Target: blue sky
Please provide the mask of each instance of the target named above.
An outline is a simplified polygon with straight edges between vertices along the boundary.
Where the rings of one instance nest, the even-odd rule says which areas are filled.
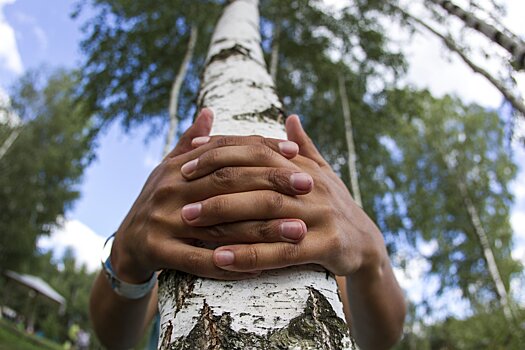
[[[68,213],[64,225],[52,238],[43,240],[40,245],[44,248],[55,248],[59,251],[69,244],[74,246],[80,259],[93,268],[98,267],[97,252],[104,238],[116,230],[139,192],[148,175],[160,158],[163,135],[143,143],[147,130],[135,129],[129,134],[124,134],[117,125],[113,125],[100,137],[97,160],[87,170],[81,187],[82,197]],[[61,0],[46,1],[36,0],[0,0],[0,92],[6,91],[16,78],[25,71],[45,65],[52,67],[77,67],[83,58],[78,45],[82,36],[80,29],[82,19],[74,21],[70,17],[75,1]],[[474,75],[454,58],[444,57],[441,46],[436,42],[417,35],[405,49],[411,64],[406,81],[417,86],[429,88],[436,95],[453,92],[469,102],[476,102],[489,107],[498,107],[502,97],[481,78]],[[512,187],[517,199],[513,211],[512,221],[516,234],[517,246],[514,253],[518,259],[525,260],[525,178],[523,168]],[[524,2],[509,1],[509,10],[508,26],[525,35],[520,14],[525,12]],[[412,276],[399,276],[405,287],[416,290],[422,286],[416,284],[418,273]],[[516,149],[516,160],[521,164],[525,164],[525,152],[521,149]],[[414,266],[416,272],[422,267]],[[457,80],[458,75],[465,78]]]
[[[127,135],[122,132],[118,125],[114,125],[101,136],[99,142],[100,146],[97,152],[97,159],[87,170],[81,189],[82,197],[68,214],[68,218],[81,221],[103,237],[111,234],[118,226],[161,153],[161,137],[146,144],[143,142],[146,134],[145,130],[137,129]],[[15,31],[16,42],[22,66],[21,70],[6,68],[6,64],[0,64],[0,87],[7,89],[12,81],[23,71],[36,68],[44,65],[52,67],[61,66],[74,68],[78,66],[82,57],[78,45],[82,37],[80,26],[81,21],[74,21],[69,17],[72,10],[71,1],[63,0],[54,0],[52,7],[48,1],[17,1],[4,7],[3,11],[5,19]]]

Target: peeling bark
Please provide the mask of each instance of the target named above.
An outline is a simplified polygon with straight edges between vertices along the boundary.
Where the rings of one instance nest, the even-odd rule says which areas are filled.
[[[338,78],[340,95],[341,99],[345,128],[348,152],[348,163],[350,180],[354,201],[362,208],[362,202],[358,179],[357,164],[357,158],[355,148],[355,144],[353,136],[353,130],[351,120],[351,114],[344,80],[340,75]]]
[[[163,151],[163,157],[167,155],[171,151],[177,130],[178,122],[177,113],[179,96],[182,84],[185,78],[190,63],[192,59],[198,35],[198,29],[196,25],[192,25],[190,31],[190,35],[187,49],[179,70],[173,82],[170,95],[169,108],[169,126]]]

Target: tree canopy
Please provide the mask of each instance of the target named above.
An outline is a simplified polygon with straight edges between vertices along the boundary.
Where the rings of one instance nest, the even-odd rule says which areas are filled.
[[[1,269],[12,269],[29,263],[34,254],[37,238],[50,232],[55,225],[58,217],[62,215],[80,195],[78,186],[84,170],[93,156],[93,141],[95,135],[85,106],[77,101],[78,74],[63,71],[57,71],[47,76],[32,71],[21,78],[13,90],[9,111],[21,119],[20,134],[0,161],[0,261]],[[6,137],[13,128],[3,123],[0,127],[2,137]]]

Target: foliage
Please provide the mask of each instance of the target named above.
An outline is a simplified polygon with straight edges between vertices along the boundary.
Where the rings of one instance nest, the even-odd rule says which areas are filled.
[[[466,184],[468,195],[479,213],[505,285],[508,291],[511,276],[522,271],[522,265],[511,258],[512,230],[509,220],[509,208],[513,200],[507,186],[516,174],[516,166],[511,160],[505,147],[504,133],[499,116],[476,105],[465,105],[455,98],[448,96],[441,99],[433,98],[429,92],[406,89],[387,92],[386,99],[392,101],[383,111],[398,122],[383,137],[383,142],[390,151],[390,158],[394,160],[385,171],[388,175],[386,179],[392,187],[386,206],[395,207],[392,213],[402,219],[405,236],[415,248],[420,241],[434,242],[437,248],[427,257],[431,263],[431,272],[440,277],[442,291],[448,287],[458,286],[474,307],[486,311],[494,307],[495,292],[480,245],[465,204],[465,199],[457,188],[460,181]],[[404,101],[399,106],[393,101]]]
[[[191,24],[196,23],[199,29],[199,35],[193,61],[181,92],[182,100],[179,104],[179,115],[188,115],[190,109],[198,89],[198,76],[203,63],[212,30],[220,13],[219,1],[207,0],[176,0],[157,2],[153,7],[149,2],[118,0],[80,1],[79,11],[89,4],[97,11],[96,15],[84,24],[85,38],[80,46],[87,57],[83,71],[83,97],[89,108],[97,113],[100,123],[104,124],[119,118],[126,129],[143,123],[163,125],[167,123],[169,98],[171,86],[184,55],[188,41]]]
[[[11,111],[22,119],[22,129],[16,141],[0,161],[0,239],[0,269],[16,269],[24,263],[30,265],[38,236],[48,234],[56,222],[58,216],[63,215],[65,211],[79,195],[77,187],[84,169],[92,158],[91,148],[94,134],[90,126],[87,112],[84,106],[76,101],[78,76],[64,71],[57,71],[49,76],[49,80],[42,85],[39,73],[29,73],[23,77],[15,87],[11,99]],[[0,125],[3,135],[8,134],[9,125]]]
[[[477,349],[514,350],[522,349],[525,339],[525,330],[523,326],[517,328],[509,327],[502,312],[495,312],[487,313],[483,312],[464,319],[448,318],[441,322],[429,326],[425,326],[417,332],[410,332],[405,335],[400,343],[395,348],[396,350],[415,349],[419,350],[444,349],[473,350]],[[518,316],[518,323],[522,325],[525,320],[525,315],[522,311]]]

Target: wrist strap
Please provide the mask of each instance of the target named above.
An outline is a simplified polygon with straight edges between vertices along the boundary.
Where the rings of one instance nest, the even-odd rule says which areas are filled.
[[[140,299],[149,293],[155,286],[157,279],[157,275],[155,272],[148,281],[142,284],[134,284],[123,281],[118,278],[111,265],[111,248],[116,232],[114,232],[105,242],[103,251],[110,252],[102,258],[102,268],[114,292],[123,297],[130,299]],[[107,246],[108,241],[111,241],[111,245]]]

